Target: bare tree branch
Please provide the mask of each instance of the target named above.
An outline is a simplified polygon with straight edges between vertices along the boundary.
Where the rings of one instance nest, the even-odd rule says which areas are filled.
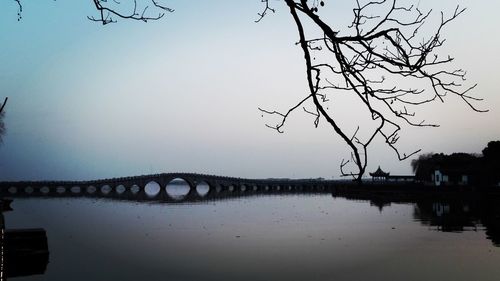
[[[268,0],[261,0],[261,2],[265,4],[264,10],[260,13],[258,13],[258,19],[254,21],[257,23],[261,21],[267,14],[269,12],[275,13],[275,9],[270,7],[269,2]]]
[[[86,16],[89,20],[102,23],[104,25],[117,22],[118,18],[134,20],[146,22],[150,20],[157,20],[163,18],[166,12],[174,12],[174,10],[161,4],[158,0],[124,0],[120,1],[116,0],[92,0],[93,3],[98,13],[98,16]],[[18,21],[22,19],[23,6],[22,5],[21,0],[14,0],[18,6]],[[123,7],[127,10],[127,4],[132,7],[127,11],[122,11]]]
[[[317,117],[316,127],[321,116],[351,149],[351,160],[342,160],[340,167],[342,175],[355,177],[359,181],[365,172],[368,160],[367,155],[367,148],[376,137],[381,137],[390,148],[394,150],[399,160],[407,159],[421,150],[417,150],[410,153],[401,153],[397,147],[400,132],[403,125],[418,127],[437,127],[437,124],[428,123],[418,117],[412,108],[437,101],[444,102],[447,95],[458,97],[475,112],[487,112],[474,104],[482,99],[469,94],[477,85],[464,86],[466,72],[460,69],[448,70],[444,68],[454,60],[450,56],[442,58],[435,51],[443,46],[442,32],[445,26],[462,14],[466,10],[457,6],[452,15],[447,17],[441,12],[440,21],[432,34],[420,35],[422,29],[433,11],[424,12],[412,5],[400,6],[396,0],[365,1],[363,5],[360,0],[356,0],[356,6],[353,10],[354,18],[348,29],[352,35],[342,35],[320,17],[318,10],[324,6],[326,1],[284,0],[289,8],[299,34],[299,44],[304,54],[309,92],[308,96],[286,114],[279,126],[270,127],[280,131],[290,113],[310,97],[316,109],[304,111]],[[326,107],[327,93],[341,91],[353,95],[360,103],[356,113],[359,117],[363,111],[369,113],[378,126],[362,139],[358,134],[360,130],[359,125],[353,136],[348,136],[346,129],[336,120]],[[424,82],[427,86],[407,88],[400,86],[399,79],[410,79]],[[318,29],[324,36],[320,38],[308,38],[304,25],[307,20],[308,26]],[[374,9],[379,11],[386,7],[387,13],[374,15],[370,11]],[[357,167],[357,171],[344,171],[351,162]],[[326,62],[312,64],[313,58],[322,57]],[[266,8],[270,3],[265,0]]]
[[[100,22],[104,25],[111,23],[116,23],[116,18],[129,19],[136,20],[146,22],[150,20],[157,20],[162,18],[165,14],[165,12],[174,12],[174,10],[158,3],[158,1],[152,0],[144,1],[150,4],[146,4],[141,7],[138,7],[137,0],[133,0],[133,6],[132,10],[127,13],[119,11],[117,6],[119,6],[123,3],[117,1],[113,1],[115,6],[112,7],[108,5],[108,0],[92,0],[99,14],[98,17],[88,16],[87,18],[92,21]],[[154,12],[149,12],[148,10],[150,6],[156,10],[155,14],[151,15]]]
[[[18,7],[18,13],[17,11],[18,20],[19,22],[22,18],[22,15],[23,7],[20,0],[13,0],[17,3]]]
[[[5,124],[3,119],[5,115],[5,113],[4,109],[7,103],[8,99],[8,97],[7,96],[4,100],[4,101],[0,108],[0,143],[4,142],[3,141],[3,135],[4,135],[6,131]]]
[[[5,106],[6,106],[8,99],[8,97],[5,97],[4,101],[1,107],[0,108],[0,113],[3,112]]]

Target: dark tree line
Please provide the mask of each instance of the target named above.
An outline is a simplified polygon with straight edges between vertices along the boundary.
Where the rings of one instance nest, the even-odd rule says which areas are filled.
[[[429,153],[427,154],[420,155],[418,159],[412,160],[411,165],[417,179],[428,181],[431,181],[431,174],[433,174],[436,169],[445,169],[454,171],[458,171],[469,172],[473,170],[479,169],[479,165],[481,157],[480,155],[471,154],[465,153],[453,153],[449,155],[442,153]]]
[[[483,157],[482,162],[483,162],[484,172],[486,175],[485,179],[489,182],[494,183],[500,183],[500,141],[492,141],[488,143],[487,147],[482,150]]]
[[[439,125],[427,122],[416,114],[415,108],[434,101],[444,102],[446,96],[458,97],[473,110],[479,112],[485,112],[473,104],[482,100],[469,94],[477,85],[464,85],[466,71],[449,67],[454,58],[447,56],[441,57],[436,52],[444,43],[443,32],[445,27],[466,10],[458,7],[449,15],[440,14],[440,20],[433,28],[426,25],[433,11],[421,11],[418,6],[395,0],[362,1],[354,0],[353,17],[352,23],[345,28],[329,23],[321,12],[332,1],[306,0],[284,0],[298,33],[298,44],[303,52],[308,90],[301,99],[284,111],[259,108],[263,113],[279,117],[279,122],[267,126],[281,133],[291,113],[302,110],[314,117],[314,126],[318,127],[321,121],[333,130],[351,150],[350,158],[342,160],[340,169],[343,176],[351,176],[360,181],[366,170],[368,159],[368,148],[376,138],[382,139],[395,153],[400,161],[407,159],[420,151],[401,152],[397,145],[403,127],[435,127]],[[157,20],[174,11],[157,0],[136,0],[124,1],[92,0],[97,12],[97,16],[88,16],[89,20],[99,22],[104,25],[116,22],[118,18],[142,21]],[[335,93],[347,93],[357,101],[355,118],[346,122],[339,119],[329,105],[339,102]],[[264,9],[258,14],[257,23],[275,10],[270,0],[261,0]],[[351,125],[358,124],[360,116],[368,116],[374,129],[355,125],[356,130],[349,130]],[[21,0],[14,0],[18,5],[19,20],[23,8]],[[411,82],[413,86],[401,86],[400,80]],[[422,30],[432,28],[431,32]]]
[[[482,155],[463,153],[453,153],[449,155],[441,153],[431,153],[420,155],[418,159],[412,160],[411,165],[417,179],[425,181],[431,181],[431,176],[436,169],[443,169],[455,176],[460,176],[467,173],[473,177],[472,184],[489,185],[494,185],[500,182],[500,141],[490,141],[482,151]]]

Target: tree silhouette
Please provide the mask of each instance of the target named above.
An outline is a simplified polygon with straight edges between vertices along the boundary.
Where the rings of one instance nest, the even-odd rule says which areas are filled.
[[[400,4],[398,0],[355,1],[352,23],[346,28],[340,30],[326,19],[320,12],[330,2],[326,0],[284,0],[299,34],[298,44],[303,51],[308,90],[302,99],[284,111],[270,110],[259,108],[263,113],[278,116],[280,120],[275,124],[267,126],[281,133],[290,114],[301,109],[314,116],[314,125],[318,127],[321,119],[347,144],[351,151],[350,159],[343,159],[339,166],[342,176],[351,176],[360,181],[366,170],[368,159],[367,149],[378,136],[396,153],[399,160],[405,160],[421,150],[408,153],[401,152],[397,146],[400,131],[406,126],[421,127],[438,127],[416,116],[415,107],[436,101],[444,102],[447,95],[458,97],[474,111],[485,112],[473,104],[481,99],[469,94],[477,85],[464,86],[466,72],[461,69],[446,69],[453,60],[450,56],[441,57],[436,51],[446,42],[442,37],[443,28],[465,11],[457,6],[452,15],[446,16],[441,12],[440,20],[430,32],[427,22],[430,18],[432,10],[422,12],[417,5]],[[160,4],[157,0],[110,1],[106,0],[92,0],[99,16],[88,16],[90,20],[106,24],[116,22],[117,18],[142,21],[157,20],[174,10]],[[342,121],[329,106],[343,103],[337,97],[339,93],[347,94],[356,100],[354,120]],[[270,12],[276,11],[269,0],[260,0],[264,6],[256,21],[260,21]],[[367,115],[371,126],[361,126],[358,120]],[[21,19],[22,6],[20,0],[14,0],[19,5],[18,14]],[[401,86],[405,84],[426,86]]]
[[[491,163],[500,163],[500,141],[490,141],[487,145],[482,151],[483,156],[485,160]]]
[[[461,179],[456,178],[464,174],[468,174],[477,177],[480,172],[481,157],[477,154],[461,153],[453,153],[449,155],[441,153],[429,153],[420,155],[418,159],[412,160],[411,164],[417,180],[428,181],[432,181],[431,176],[435,170],[440,170],[447,173],[451,180],[456,182]],[[474,179],[475,183],[478,183],[478,179]]]
[[[454,59],[449,56],[442,58],[435,51],[445,43],[442,37],[443,28],[465,11],[457,6],[452,15],[446,17],[442,12],[440,21],[432,34],[420,36],[432,11],[423,12],[416,6],[399,5],[397,0],[370,1],[362,4],[358,0],[353,11],[354,17],[350,26],[340,32],[322,18],[320,11],[327,1],[285,0],[299,33],[299,44],[304,54],[309,92],[286,112],[272,111],[259,108],[264,113],[281,116],[279,124],[267,126],[281,132],[290,114],[300,108],[316,117],[313,125],[317,127],[321,119],[325,120],[350,148],[352,152],[349,160],[342,160],[340,167],[343,176],[352,176],[360,181],[365,172],[368,161],[367,149],[376,137],[381,137],[389,147],[393,149],[400,161],[408,158],[421,150],[402,154],[396,146],[402,126],[427,127],[438,127],[436,125],[417,118],[412,108],[435,101],[444,102],[445,95],[453,95],[459,97],[474,111],[485,112],[475,107],[473,102],[482,100],[468,93],[477,86],[462,86],[466,72],[460,69],[446,71],[445,67]],[[355,116],[359,118],[367,113],[376,124],[375,128],[361,137],[359,125],[352,134],[338,119],[328,105],[336,101],[331,101],[332,95],[339,92],[347,92],[358,100]],[[400,86],[403,79],[415,83],[419,81],[427,83],[428,88],[406,87]],[[345,166],[351,162],[357,169],[353,171],[345,171]],[[313,111],[304,107],[305,102],[311,100],[313,104]],[[269,1],[265,0],[266,10],[259,15],[263,17],[268,9]],[[374,11],[385,11],[374,15]],[[313,28],[316,32],[307,32]],[[350,119],[349,123],[356,123]]]
[[[495,184],[500,184],[500,175],[498,171],[500,171],[500,141],[490,141],[487,145],[482,151],[484,161],[483,165],[484,165],[485,178],[486,178],[488,183]]]

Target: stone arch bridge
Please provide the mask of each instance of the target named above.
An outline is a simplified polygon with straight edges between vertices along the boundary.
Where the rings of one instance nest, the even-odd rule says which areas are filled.
[[[93,197],[132,201],[155,201],[179,203],[226,199],[237,197],[270,194],[299,193],[332,193],[340,182],[318,179],[249,179],[190,173],[164,173],[158,174],[84,181],[32,181],[0,182],[0,196],[5,197]],[[173,196],[167,192],[167,185],[178,184],[182,179],[189,188],[184,196]],[[152,193],[147,191],[147,186],[153,183],[158,185],[159,189]],[[197,190],[200,185],[208,188],[203,195]]]

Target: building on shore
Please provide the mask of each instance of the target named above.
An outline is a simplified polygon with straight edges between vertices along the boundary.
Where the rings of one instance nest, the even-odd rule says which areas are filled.
[[[454,169],[439,167],[437,167],[431,175],[431,182],[436,186],[456,185],[463,186],[468,185],[476,181],[477,175],[479,171],[472,169]]]
[[[463,153],[456,153],[449,155],[439,154],[427,155],[420,158],[414,167],[417,181],[425,184],[437,186],[459,186],[476,185],[482,183],[482,176],[484,173],[481,168],[482,166],[481,158],[475,155]]]
[[[396,182],[414,182],[415,180],[415,176],[411,175],[390,175],[390,172],[385,172],[381,169],[380,165],[377,170],[375,172],[369,173],[372,178],[372,181]]]
[[[372,178],[372,181],[386,181],[390,174],[391,173],[385,172],[383,171],[380,166],[379,166],[377,170],[375,172],[369,173]]]

